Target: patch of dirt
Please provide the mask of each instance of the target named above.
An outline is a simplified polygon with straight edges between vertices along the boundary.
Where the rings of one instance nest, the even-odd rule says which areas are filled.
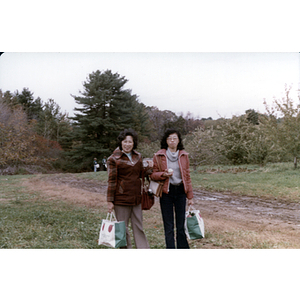
[[[204,219],[206,228],[212,233],[220,234],[234,234],[238,237],[239,234],[249,233],[247,237],[243,236],[244,239],[255,239],[259,245],[266,240],[270,243],[279,244],[281,248],[295,248],[300,249],[300,203],[290,202],[285,200],[260,198],[255,197],[241,196],[229,193],[224,193],[212,192],[196,189],[194,195],[195,208],[200,209],[202,215]],[[92,180],[79,178],[71,174],[55,174],[44,176],[39,176],[23,182],[34,190],[39,190],[49,196],[58,197],[70,201],[76,204],[83,204],[90,207],[102,207],[106,208],[106,194],[107,184]],[[201,248],[224,248],[224,246],[219,246],[207,241],[203,238]],[[243,244],[239,241],[239,248],[243,248]],[[160,206],[157,202],[154,206]],[[247,241],[244,247],[247,248]]]
[[[212,192],[201,190],[194,190],[195,207],[199,208],[204,219],[209,226],[211,231],[224,233],[233,232],[238,236],[238,231],[248,232],[252,239],[251,244],[255,238],[259,246],[266,241],[270,244],[281,244],[280,248],[287,248],[300,249],[300,204],[278,199],[270,199],[237,195],[230,193],[224,193]],[[245,247],[241,246],[241,248],[247,248],[247,241],[245,241]],[[241,241],[238,244],[243,245]],[[243,236],[241,239],[247,237]]]
[[[41,176],[37,176],[28,180],[28,179],[23,180],[22,184],[29,188],[33,192],[38,192],[45,196],[50,202],[50,200],[59,198],[60,199],[71,202],[76,205],[83,205],[87,207],[94,208],[100,208],[106,206],[106,187],[98,183],[100,182],[83,179],[80,179],[75,176],[71,174],[52,174],[54,175]]]
[[[200,190],[194,190],[194,197],[195,201],[200,207],[201,211],[205,212],[208,214],[216,214],[222,217],[241,221],[242,222],[264,224],[271,224],[275,226],[279,225],[292,227],[296,229],[300,229],[300,203],[291,202],[278,199],[274,200],[263,198],[244,196],[240,196],[229,193],[223,193],[211,192]]]

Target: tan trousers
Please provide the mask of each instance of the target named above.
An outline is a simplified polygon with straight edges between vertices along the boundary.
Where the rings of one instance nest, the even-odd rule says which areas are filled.
[[[130,236],[128,228],[129,219],[131,219],[131,227],[132,227],[135,244],[137,249],[150,249],[147,239],[143,230],[143,225],[141,203],[140,205],[134,206],[123,206],[115,205],[114,207],[116,218],[119,221],[125,221],[126,227],[126,229],[127,247],[123,247],[128,249],[132,249],[132,245]]]

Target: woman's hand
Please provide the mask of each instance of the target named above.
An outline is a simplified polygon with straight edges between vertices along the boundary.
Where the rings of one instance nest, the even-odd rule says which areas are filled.
[[[173,170],[171,169],[167,170],[169,169],[165,169],[164,173],[161,175],[164,177],[171,177],[173,174]]]
[[[188,206],[193,206],[194,204],[194,203],[193,199],[188,199]]]
[[[114,203],[112,202],[108,202],[107,205],[109,214],[110,213],[113,211],[114,207]]]
[[[146,162],[147,162],[149,167],[152,168],[153,168],[154,164],[152,160],[146,160]]]

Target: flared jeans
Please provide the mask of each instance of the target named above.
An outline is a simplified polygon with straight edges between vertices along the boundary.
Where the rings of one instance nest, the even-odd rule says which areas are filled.
[[[160,199],[160,204],[164,226],[166,247],[168,249],[175,249],[174,219],[174,214],[175,212],[176,234],[176,245],[178,249],[188,249],[189,245],[187,239],[184,228],[185,217],[186,205],[186,196],[183,184],[176,186],[170,184],[169,190],[168,194],[163,193]]]

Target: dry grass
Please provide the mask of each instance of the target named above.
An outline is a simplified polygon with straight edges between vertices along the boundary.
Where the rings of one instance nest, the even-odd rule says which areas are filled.
[[[205,242],[204,247],[211,248],[212,243],[216,247],[220,248],[249,249],[253,248],[258,249],[270,248],[277,249],[300,249],[300,231],[287,225],[264,224],[259,224],[255,222],[231,220],[227,219],[217,219],[213,217],[206,217],[205,222],[206,227],[209,228],[209,232],[206,236],[206,239],[201,242]]]
[[[90,208],[106,208],[106,197],[105,195],[87,191],[79,188],[70,187],[69,185],[65,184],[60,185],[45,181],[42,177],[38,176],[29,180],[25,178],[22,182],[22,186],[26,186],[31,192],[37,192],[42,194],[47,199],[50,201],[53,199],[59,199],[77,205],[84,206]]]

